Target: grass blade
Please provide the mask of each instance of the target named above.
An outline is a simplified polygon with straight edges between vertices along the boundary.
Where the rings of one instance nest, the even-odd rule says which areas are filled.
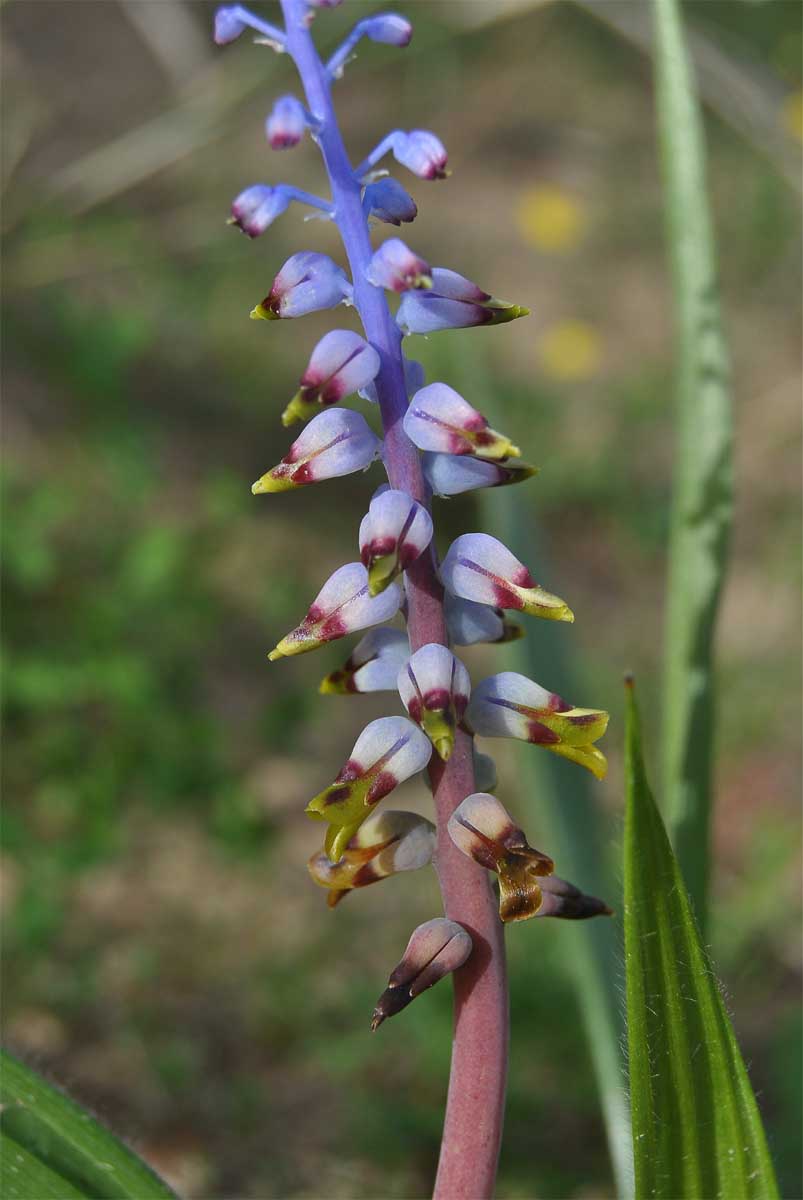
[[[662,151],[678,342],[677,437],[672,507],[665,649],[663,712],[663,795],[674,843],[701,926],[705,926],[713,752],[712,638],[725,566],[732,508],[732,422],[728,359],[721,328],[712,230],[706,190],[704,137],[678,0],[653,0],[655,23],[655,54],[659,139]]]
[[[13,1057],[3,1053],[0,1057],[0,1131],[2,1135],[2,1195],[20,1200],[42,1200],[50,1196],[63,1200],[73,1197],[91,1198],[95,1200],[175,1200],[174,1194],[148,1166],[85,1111]]]
[[[685,1200],[725,1197],[729,1200],[770,1200],[778,1195],[772,1164],[752,1087],[710,963],[706,955],[683,878],[645,776],[638,712],[632,686],[628,687],[626,734],[626,813],[624,859],[624,922],[631,1107],[637,1198]]]

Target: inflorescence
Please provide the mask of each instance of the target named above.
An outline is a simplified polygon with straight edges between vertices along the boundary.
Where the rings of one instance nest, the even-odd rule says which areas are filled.
[[[390,480],[375,491],[359,529],[359,557],[332,573],[302,619],[270,652],[270,660],[302,653],[367,629],[342,666],[321,681],[322,694],[396,692],[407,714],[382,717],[365,727],[336,778],[307,804],[306,813],[327,826],[323,846],[307,863],[333,908],[349,891],[433,862],[437,827],[420,815],[378,807],[399,784],[439,760],[449,763],[457,734],[520,738],[585,767],[602,779],[607,763],[596,744],[608,725],[606,712],[575,707],[522,675],[508,671],[485,678],[472,692],[468,671],[450,647],[511,640],[522,633],[509,611],[569,622],[575,618],[566,603],[537,584],[528,570],[499,540],[482,532],[459,535],[439,565],[431,512],[431,498],[519,482],[534,474],[509,438],[494,429],[472,404],[444,382],[425,383],[422,367],[402,353],[407,336],[510,322],[529,310],[501,301],[452,269],[433,267],[395,235],[373,250],[369,234],[375,222],[397,226],[414,221],[418,207],[402,185],[379,166],[388,155],[420,180],[447,177],[447,151],[433,132],[393,131],[354,169],[348,159],[332,108],[331,89],[362,39],[403,47],[412,37],[411,23],[395,13],[380,13],[361,20],[325,65],[316,52],[309,30],[316,9],[334,7],[340,0],[280,0],[285,24],[280,29],[238,5],[223,6],[215,16],[215,40],[224,45],[251,28],[259,41],[293,57],[305,89],[306,103],[291,95],[279,97],[265,123],[268,144],[278,151],[296,146],[307,132],[320,147],[332,189],[329,201],[287,185],[253,184],[236,197],[230,222],[254,239],[294,202],[310,206],[338,225],[350,267],[349,272],[322,253],[302,251],[289,257],[251,317],[273,322],[343,305],[355,307],[366,336],[344,329],[331,330],[317,344],[281,419],[285,426],[306,423],[282,460],[252,485],[254,494],[282,492],[367,469],[379,459]],[[533,847],[492,792],[496,782],[492,759],[473,750],[475,791],[456,796],[447,833],[461,852],[498,877],[500,918],[504,923],[540,916],[584,918],[610,912],[606,905],[553,875],[553,860]],[[470,934],[454,921],[437,917],[416,929],[373,1014],[372,1029],[468,958],[473,949]],[[379,406],[384,437],[377,436],[360,413],[341,405],[357,395]],[[401,296],[394,319],[385,292]],[[387,624],[401,614],[405,629]]]

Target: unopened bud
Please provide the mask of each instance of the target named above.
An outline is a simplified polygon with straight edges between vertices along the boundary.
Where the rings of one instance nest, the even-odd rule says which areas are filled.
[[[370,630],[356,646],[342,668],[333,671],[323,679],[319,688],[320,694],[344,694],[396,690],[398,673],[411,654],[406,632],[386,627]]]
[[[375,251],[365,272],[367,280],[375,286],[401,293],[411,289],[426,289],[432,286],[430,268],[426,261],[412,252],[400,238],[391,238],[386,241]]]
[[[347,330],[333,330],[325,335],[314,348],[307,367],[300,381],[300,388],[282,415],[283,425],[288,426],[299,420],[307,420],[323,408],[340,402],[352,394],[369,385],[379,371],[380,361],[377,351],[357,333]]]
[[[366,215],[396,226],[413,221],[417,214],[417,206],[402,185],[392,177],[385,177],[366,186],[363,198],[363,207]]]
[[[225,45],[237,39],[242,33],[246,27],[246,23],[240,18],[241,8],[238,4],[219,7],[215,14],[214,27],[214,39],[217,45]]]
[[[506,323],[530,313],[528,308],[498,300],[458,273],[444,268],[432,268],[432,288],[425,293],[407,293],[403,298],[397,314],[397,323],[405,333],[429,334],[440,330]]]
[[[299,100],[291,95],[284,95],[276,101],[266,121],[266,136],[271,149],[280,150],[295,147],[302,139],[308,123],[306,110]]]
[[[470,693],[470,677],[465,667],[446,646],[431,642],[417,650],[399,672],[398,679],[399,693],[410,717],[425,731],[442,761],[448,761],[454,748],[455,730],[464,716]]]
[[[298,317],[316,311],[332,308],[345,301],[351,301],[352,288],[344,270],[326,255],[309,251],[303,251],[290,256],[275,278],[270,293],[251,312],[252,319],[272,320]]]
[[[442,565],[441,572],[444,585],[453,595],[506,609],[513,609],[552,620],[573,621],[573,614],[564,601],[545,591],[535,582],[527,569],[500,541],[485,533],[463,534],[453,542]]]
[[[424,452],[422,465],[425,477],[435,496],[447,497],[486,487],[506,486],[525,481],[537,474],[538,469],[517,459],[500,462],[493,462],[469,456],[442,453]]]
[[[391,619],[399,609],[403,594],[397,584],[393,584],[379,596],[373,597],[369,594],[367,573],[360,562],[343,565],[331,575],[310,607],[303,621],[279,642],[268,656],[271,661],[311,651],[328,642]]]
[[[402,47],[406,47],[412,39],[413,27],[407,19],[396,13],[380,13],[360,21],[360,27],[364,35],[374,42]]]
[[[259,236],[271,225],[273,221],[287,209],[290,200],[283,188],[257,184],[246,189],[235,198],[231,208],[231,217],[229,223],[235,225],[244,233],[251,238]]]
[[[277,493],[366,469],[381,455],[382,443],[372,432],[360,413],[336,407],[325,410],[308,423],[281,462],[263,475],[252,486],[252,494]]]
[[[384,1020],[402,1011],[414,998],[465,963],[472,950],[472,938],[461,925],[445,918],[436,918],[417,927],[410,939],[401,961],[390,975],[388,985],[377,1003],[372,1015],[371,1028],[374,1032]]]
[[[504,435],[498,433],[489,427],[487,419],[452,388],[442,383],[434,383],[420,389],[413,397],[404,419],[404,429],[408,436],[419,449],[456,455],[474,455],[484,459],[503,459],[520,456],[520,450]]]
[[[316,853],[308,860],[308,869],[314,881],[320,886],[330,890],[326,901],[332,908],[352,890],[370,885],[396,873],[418,869],[425,866],[431,861],[435,846],[435,826],[425,818],[410,812],[387,810],[374,812],[348,841],[340,858],[333,863],[324,851]]]
[[[395,159],[418,177],[427,180],[444,179],[448,174],[446,169],[447,157],[446,149],[436,135],[428,131],[414,130],[408,133],[401,132],[396,135],[391,148]]]
[[[375,496],[360,526],[359,541],[361,560],[368,570],[369,588],[372,595],[378,595],[402,571],[407,569],[417,559],[430,543],[433,531],[432,519],[425,508],[402,490],[388,489]]]

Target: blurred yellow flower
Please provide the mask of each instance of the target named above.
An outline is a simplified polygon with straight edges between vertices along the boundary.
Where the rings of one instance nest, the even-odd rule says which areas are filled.
[[[560,253],[573,249],[581,239],[586,225],[586,218],[581,203],[566,191],[556,185],[544,184],[528,188],[520,198],[517,209],[517,225],[521,236],[525,243],[543,251]]]
[[[787,133],[798,140],[803,142],[803,90],[799,90],[788,95],[784,102],[782,110],[782,122]]]
[[[543,332],[540,344],[540,361],[545,373],[555,379],[570,381],[581,381],[593,377],[599,368],[602,359],[603,347],[602,340],[597,330],[586,322],[574,319],[554,323]]]

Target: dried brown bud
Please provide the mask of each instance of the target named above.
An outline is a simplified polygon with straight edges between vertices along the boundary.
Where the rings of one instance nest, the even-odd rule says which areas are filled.
[[[472,938],[461,925],[445,918],[436,918],[417,927],[411,937],[401,960],[389,977],[388,986],[380,998],[372,1014],[371,1028],[374,1032],[385,1019],[403,1010],[416,996],[436,983],[445,975],[462,966],[472,951]]]

